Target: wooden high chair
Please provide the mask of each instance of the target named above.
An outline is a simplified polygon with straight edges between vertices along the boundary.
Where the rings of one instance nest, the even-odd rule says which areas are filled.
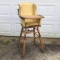
[[[36,15],[36,5],[32,3],[22,3],[20,4],[19,5],[18,14],[19,16],[22,20],[21,24],[22,26],[21,33],[20,31],[20,36],[18,41],[18,45],[20,48],[20,42],[22,35],[23,32],[24,34],[23,46],[22,51],[22,56],[26,55],[25,54],[26,40],[26,34],[30,32],[33,32],[34,36],[34,44],[35,42],[35,33],[39,38],[42,51],[44,50],[42,41],[39,28],[41,25],[41,19],[45,17],[41,15]],[[33,28],[33,30],[29,30],[29,28]],[[35,31],[36,29],[37,31],[38,32]],[[36,34],[37,32],[38,34],[39,35]]]

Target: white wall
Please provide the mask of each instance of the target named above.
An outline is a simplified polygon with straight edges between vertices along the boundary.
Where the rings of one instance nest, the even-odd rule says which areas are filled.
[[[42,19],[42,25],[40,29],[41,29],[41,33],[42,37],[51,37],[60,38],[60,0],[0,0],[0,35],[13,36],[19,36],[19,33],[21,29],[20,22],[20,18],[18,16],[18,11],[17,13],[18,5],[19,3],[24,2],[32,2],[36,4],[37,4],[37,13],[40,14],[44,15],[45,17],[46,18]]]

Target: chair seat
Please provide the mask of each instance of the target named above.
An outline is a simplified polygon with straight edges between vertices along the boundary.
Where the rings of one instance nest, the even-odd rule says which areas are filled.
[[[22,27],[28,27],[33,26],[31,27],[36,26],[40,26],[40,24],[32,22],[30,23],[31,22],[27,23],[21,23]]]

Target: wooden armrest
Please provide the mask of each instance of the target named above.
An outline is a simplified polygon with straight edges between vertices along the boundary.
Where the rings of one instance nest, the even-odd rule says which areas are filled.
[[[43,18],[45,17],[42,15],[37,15],[40,16]]]
[[[31,16],[25,15],[23,16],[19,16],[23,19],[37,19],[44,18],[44,16],[40,15],[33,15]]]

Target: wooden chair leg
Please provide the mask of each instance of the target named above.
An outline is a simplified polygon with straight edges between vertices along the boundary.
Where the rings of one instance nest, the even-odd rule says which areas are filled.
[[[39,27],[37,27],[38,32],[39,36],[39,38],[41,46],[42,52],[44,52],[43,44],[42,41],[39,29]]]
[[[18,42],[18,47],[20,47],[20,42],[23,30],[23,29],[22,27],[20,34],[20,36]]]
[[[35,27],[33,27],[33,31],[34,39],[34,44],[36,42],[35,39]]]
[[[26,44],[26,28],[24,32],[24,36],[23,45],[22,56],[23,58],[25,56],[25,52]]]

